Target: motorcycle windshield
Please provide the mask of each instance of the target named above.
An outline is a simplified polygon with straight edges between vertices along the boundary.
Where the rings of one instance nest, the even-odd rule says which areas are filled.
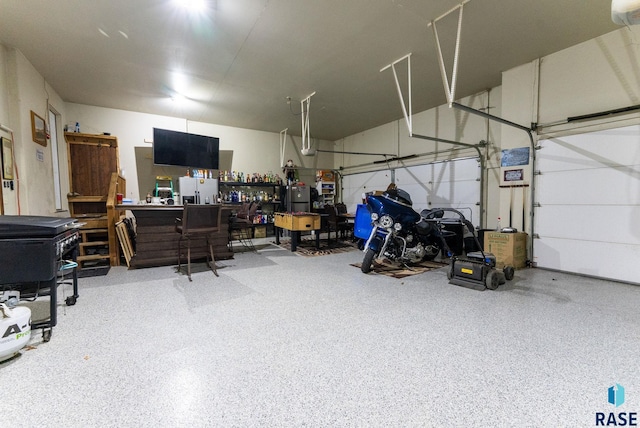
[[[404,205],[383,196],[372,196],[374,195],[368,197],[367,202],[371,212],[377,213],[379,216],[388,215],[392,217],[395,222],[405,223],[415,223],[420,220],[420,215],[414,211],[411,207]]]

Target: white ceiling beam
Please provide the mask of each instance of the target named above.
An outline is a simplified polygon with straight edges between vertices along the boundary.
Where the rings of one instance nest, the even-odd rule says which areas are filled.
[[[302,133],[302,148],[301,153],[306,156],[315,154],[311,148],[310,129],[309,125],[310,109],[310,103],[311,97],[316,94],[315,90],[314,92],[301,101],[301,111]]]
[[[408,129],[409,136],[413,135],[412,134],[412,100],[411,77],[411,53],[410,53],[380,69],[380,73],[389,68],[392,68],[397,90],[406,124]],[[407,60],[408,102],[406,104],[404,98],[395,67],[396,64],[405,60]]]
[[[455,92],[457,80],[457,76],[459,52],[460,46],[463,9],[464,4],[468,3],[471,0],[465,0],[465,1],[451,9],[447,12],[429,23],[428,26],[432,27],[436,43],[439,64],[445,93],[449,107],[451,108],[455,98]],[[440,42],[436,26],[437,21],[456,11],[457,9],[459,12],[454,57],[451,83],[450,85],[445,65]]]
[[[285,154],[286,140],[288,128],[283,129],[285,130],[280,131],[280,164],[283,168],[285,165]]]

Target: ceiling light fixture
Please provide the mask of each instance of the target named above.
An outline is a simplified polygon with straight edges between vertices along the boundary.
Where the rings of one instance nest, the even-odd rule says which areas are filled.
[[[640,0],[612,0],[611,11],[611,17],[613,22],[619,25],[631,25],[640,24]]]

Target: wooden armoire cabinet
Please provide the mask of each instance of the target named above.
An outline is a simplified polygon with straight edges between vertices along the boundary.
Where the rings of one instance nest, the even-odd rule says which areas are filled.
[[[115,208],[117,193],[126,194],[125,181],[120,175],[118,147],[117,137],[113,136],[66,132],[65,137],[67,143],[70,181],[70,191],[68,198],[70,216],[84,224],[80,231],[81,240],[78,262],[81,268],[105,265],[119,265],[119,249],[115,225],[122,213]]]

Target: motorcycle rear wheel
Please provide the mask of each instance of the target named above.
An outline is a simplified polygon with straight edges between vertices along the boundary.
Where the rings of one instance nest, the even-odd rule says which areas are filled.
[[[361,265],[361,271],[366,274],[370,272],[372,267],[373,260],[375,259],[376,255],[376,253],[374,249],[368,248],[364,256],[363,261]]]

